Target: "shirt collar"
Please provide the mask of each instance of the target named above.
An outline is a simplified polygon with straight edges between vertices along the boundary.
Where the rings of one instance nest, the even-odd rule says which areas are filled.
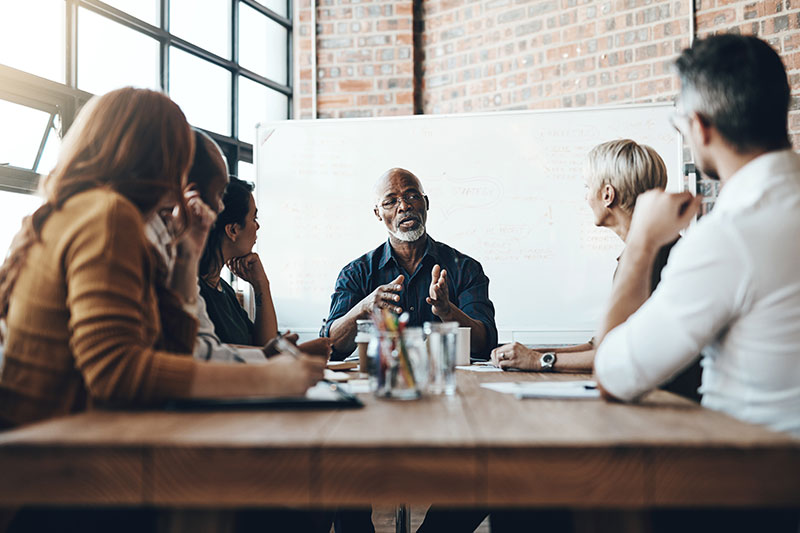
[[[800,170],[800,156],[790,149],[772,151],[757,157],[738,170],[722,188],[711,214],[739,211],[753,206],[778,183],[785,180],[787,174],[797,174]]]
[[[147,221],[145,225],[145,234],[148,239],[155,247],[166,263],[169,265],[174,254],[173,245],[174,237],[172,229],[169,225],[167,225],[159,214],[155,212]]]
[[[379,269],[384,268],[390,259],[394,259],[393,250],[388,238],[382,247],[381,254],[381,258],[378,265]],[[438,263],[437,244],[427,233],[425,237],[427,240],[426,247],[423,256],[423,261],[425,256],[430,255]]]

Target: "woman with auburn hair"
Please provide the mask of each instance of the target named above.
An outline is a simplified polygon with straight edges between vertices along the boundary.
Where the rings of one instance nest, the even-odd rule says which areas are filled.
[[[0,317],[7,320],[4,363],[0,377],[0,427],[12,427],[90,408],[93,404],[148,405],[174,398],[302,395],[310,385],[321,379],[325,361],[318,357],[280,355],[264,363],[250,366],[196,361],[190,356],[197,331],[196,321],[188,310],[196,305],[172,293],[176,306],[166,317],[154,284],[156,260],[145,236],[144,223],[160,210],[178,205],[190,261],[197,261],[213,216],[199,198],[185,202],[182,189],[194,154],[194,137],[181,109],[163,94],[144,89],[123,88],[95,98],[85,106],[65,138],[58,163],[43,185],[45,203],[26,219],[0,272]]]

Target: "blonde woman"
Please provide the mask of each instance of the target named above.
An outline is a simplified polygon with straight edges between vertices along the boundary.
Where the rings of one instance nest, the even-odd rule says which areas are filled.
[[[667,184],[667,172],[664,162],[654,149],[627,139],[604,142],[593,148],[588,155],[585,174],[586,182],[586,199],[593,213],[595,226],[610,228],[622,241],[626,241],[637,197],[650,189],[665,189]],[[539,349],[534,350],[519,343],[511,343],[492,350],[491,360],[497,366],[504,369],[516,369],[532,371],[574,372],[591,372],[596,348],[591,340],[586,343],[575,346]],[[683,375],[678,377],[673,391],[694,399],[698,399],[699,369],[690,369]],[[651,275],[651,294],[659,283],[662,269],[666,266],[668,257],[674,241],[661,248],[654,263]]]

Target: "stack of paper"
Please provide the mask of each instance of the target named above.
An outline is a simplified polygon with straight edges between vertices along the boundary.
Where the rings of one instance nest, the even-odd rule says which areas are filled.
[[[521,399],[528,398],[573,399],[592,399],[599,398],[600,394],[595,381],[587,380],[578,380],[576,381],[550,381],[528,382],[507,382],[485,383],[481,384],[482,387],[502,393],[512,394]]]

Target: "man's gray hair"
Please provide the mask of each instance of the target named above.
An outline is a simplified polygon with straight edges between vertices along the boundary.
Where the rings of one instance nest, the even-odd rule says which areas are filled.
[[[723,34],[696,41],[692,48],[684,50],[675,63],[682,86],[680,102],[686,114],[697,112],[701,119],[714,126],[726,140],[740,152],[756,149],[776,150],[790,147],[787,128],[788,109],[790,100],[790,90],[785,70],[778,54],[765,42],[755,37],[730,34]]]

